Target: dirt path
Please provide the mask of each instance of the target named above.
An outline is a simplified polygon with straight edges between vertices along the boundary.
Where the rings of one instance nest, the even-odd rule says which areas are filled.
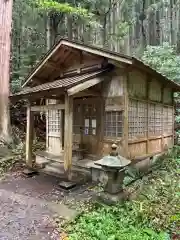
[[[69,218],[74,217],[75,211],[71,210],[63,204],[59,204],[55,203],[55,200],[62,200],[62,193],[56,190],[55,186],[57,183],[57,179],[43,176],[38,176],[34,178],[23,178],[12,175],[7,177],[5,181],[0,181],[0,240],[42,240],[40,239],[48,240],[52,239],[55,240],[60,240],[60,235],[55,226],[53,222],[54,214],[61,216],[65,218]]]

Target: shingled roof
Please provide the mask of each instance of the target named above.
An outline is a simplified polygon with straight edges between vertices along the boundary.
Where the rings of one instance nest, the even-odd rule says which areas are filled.
[[[62,88],[63,89],[67,89],[78,84],[93,78],[98,76],[105,72],[109,71],[109,68],[105,69],[102,69],[89,73],[82,74],[76,75],[72,77],[65,77],[58,80],[42,84],[31,88],[32,87],[27,87],[25,88],[21,91],[13,95],[14,96],[21,96],[30,94],[49,90]]]

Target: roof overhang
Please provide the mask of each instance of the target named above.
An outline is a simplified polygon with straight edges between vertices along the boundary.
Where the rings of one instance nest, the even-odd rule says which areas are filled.
[[[44,96],[50,94],[56,94],[60,93],[63,94],[66,92],[70,95],[74,95],[95,85],[103,81],[105,79],[104,75],[102,78],[103,73],[107,73],[107,72],[111,71],[110,67],[105,69],[100,69],[96,71],[89,73],[76,75],[72,77],[65,77],[58,80],[39,85],[31,88],[29,87],[24,88],[23,90],[15,94],[10,96],[10,98],[15,99],[19,99],[32,97],[36,95],[39,96]]]

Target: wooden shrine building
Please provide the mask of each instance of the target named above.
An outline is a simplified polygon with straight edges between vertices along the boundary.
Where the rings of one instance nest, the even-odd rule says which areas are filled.
[[[180,91],[180,86],[157,72],[137,59],[114,52],[62,39],[53,47],[37,65],[27,78],[21,91],[12,96],[15,99],[27,99],[29,103],[27,107],[26,157],[29,166],[32,162],[33,114],[36,111],[46,111],[46,151],[43,156],[54,156],[58,162],[64,163],[65,169],[71,167],[73,161],[79,161],[82,159],[99,159],[103,156],[109,154],[110,148],[113,142],[118,143],[118,150],[120,154],[132,160],[137,159],[141,159],[161,153],[173,146],[174,140],[174,116],[173,93]],[[32,103],[40,99],[46,99],[46,105],[33,105]]]

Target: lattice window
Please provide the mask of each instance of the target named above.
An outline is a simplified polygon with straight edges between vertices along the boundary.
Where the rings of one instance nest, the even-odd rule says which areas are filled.
[[[61,123],[60,125],[61,117],[61,110],[49,110],[48,113],[48,128],[50,133],[60,133],[60,127]]]
[[[163,121],[162,116],[162,105],[157,105],[156,103],[155,108],[155,127],[154,131],[155,129],[155,134],[157,135],[161,135],[162,133],[162,126],[163,124],[162,119]]]
[[[138,137],[142,137],[146,136],[147,130],[147,103],[136,100],[134,100],[130,99],[129,104],[128,121],[129,131],[128,136],[129,134],[129,138]]]
[[[155,104],[149,104],[149,118],[148,123],[149,131],[149,135],[155,135]]]
[[[104,122],[105,127],[104,131],[105,131],[104,133],[106,137],[121,137],[122,135],[123,122],[122,117],[122,111],[109,111],[105,112],[105,124]]]
[[[164,107],[163,112],[163,123],[164,133],[169,134],[171,134],[173,131],[173,123],[174,125],[173,121],[174,123],[173,118],[174,118],[173,113],[173,108],[171,107]]]
[[[161,135],[162,133],[162,105],[154,104],[149,104],[149,134],[150,136],[157,135]]]

